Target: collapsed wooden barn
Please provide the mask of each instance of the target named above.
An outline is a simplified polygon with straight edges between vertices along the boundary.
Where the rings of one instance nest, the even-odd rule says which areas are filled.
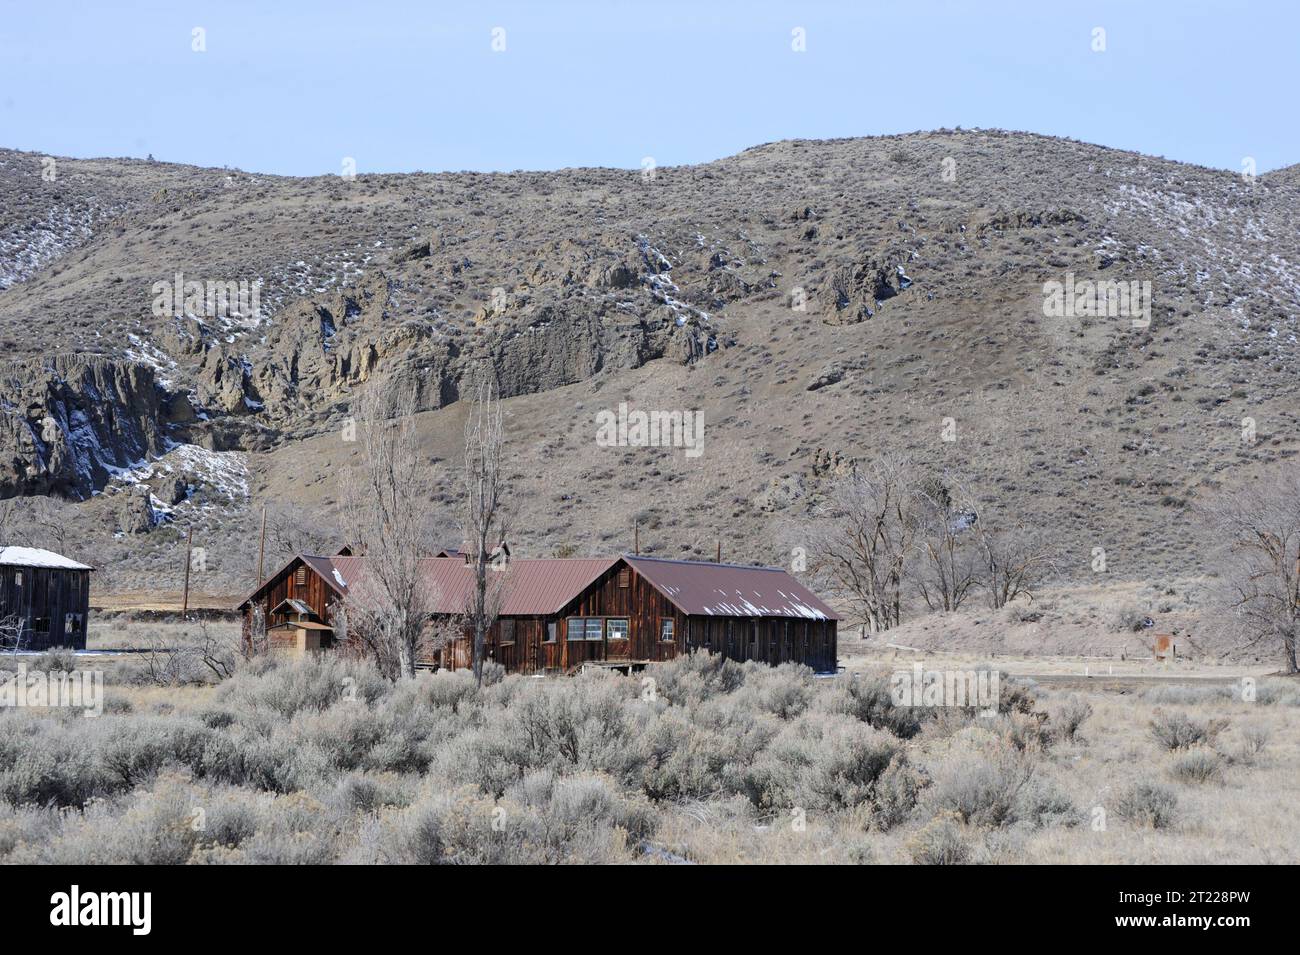
[[[38,650],[60,647],[82,650],[86,648],[86,627],[89,610],[89,584],[92,568],[47,550],[27,547],[0,546],[0,629],[5,649]]]
[[[512,673],[569,673],[586,663],[636,667],[702,648],[739,661],[801,662],[819,671],[833,671],[837,663],[837,614],[808,589],[782,569],[624,555],[610,558],[510,558],[502,567],[504,598],[500,615],[487,637],[487,655]],[[262,615],[272,647],[293,651],[327,649],[337,644],[333,627],[337,608],[358,597],[366,566],[366,557],[299,555],[270,577],[239,605],[249,633],[258,614]],[[461,556],[424,558],[419,565],[442,616],[462,614],[473,591],[473,566]],[[423,663],[449,669],[467,668],[471,663],[471,642],[467,634],[427,654]]]

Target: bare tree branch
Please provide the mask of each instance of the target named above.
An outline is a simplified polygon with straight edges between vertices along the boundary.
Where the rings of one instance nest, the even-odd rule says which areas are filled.
[[[415,418],[417,390],[413,385],[373,382],[362,395],[357,418],[361,463],[341,473],[342,518],[347,539],[364,549],[365,570],[356,581],[349,581],[348,631],[368,647],[381,671],[391,679],[414,676],[426,629],[434,617],[439,595],[421,567],[421,559],[434,553],[433,524],[431,513],[432,463],[419,447]]]

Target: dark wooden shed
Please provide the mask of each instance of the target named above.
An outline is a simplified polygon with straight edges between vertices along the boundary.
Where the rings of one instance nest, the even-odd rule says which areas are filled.
[[[9,650],[15,641],[21,650],[43,650],[55,647],[85,649],[89,604],[89,581],[92,568],[47,550],[27,547],[0,546],[0,629]]]

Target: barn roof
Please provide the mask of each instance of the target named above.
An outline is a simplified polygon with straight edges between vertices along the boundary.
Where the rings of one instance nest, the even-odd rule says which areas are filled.
[[[556,614],[622,559],[662,593],[683,612],[691,615],[794,618],[818,620],[839,620],[835,611],[783,569],[623,555],[619,558],[513,558],[509,561],[505,600],[500,613],[509,616],[547,616]],[[474,589],[474,568],[459,557],[421,558],[420,566],[437,597],[438,613],[461,613],[466,610]],[[299,559],[312,568],[335,594],[347,597],[364,577],[367,557],[302,555]],[[262,588],[258,588],[241,605],[247,604]]]
[[[77,570],[93,570],[90,566],[77,562],[45,549],[11,546],[0,547],[0,566],[13,566],[29,568],[43,568]]]
[[[509,561],[506,591],[501,614],[524,616],[548,615],[556,613],[617,562],[617,558],[585,559],[542,558],[538,559],[516,558]],[[465,611],[474,588],[474,568],[462,558],[423,558],[419,564],[437,595],[439,613],[459,613]],[[345,595],[365,573],[366,557],[306,557],[306,561],[338,592]]]
[[[775,568],[667,559],[625,555],[624,559],[643,577],[664,593],[683,612],[692,615],[755,617],[783,617],[822,620],[839,620],[835,611],[783,569]]]

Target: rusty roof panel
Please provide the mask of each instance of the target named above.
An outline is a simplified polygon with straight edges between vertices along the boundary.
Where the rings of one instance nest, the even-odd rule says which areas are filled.
[[[839,620],[835,611],[783,569],[631,556],[625,554],[624,559],[639,573],[667,596],[685,613],[694,615],[797,618],[817,620]]]
[[[554,614],[617,562],[617,558],[587,559],[541,559],[513,558],[502,572],[489,569],[488,573],[504,575],[505,597],[501,613],[510,616],[541,616]],[[422,558],[421,567],[437,596],[437,611],[443,613],[464,613],[474,593],[474,569],[461,558]],[[361,557],[308,558],[314,569],[341,593],[347,593],[364,572],[366,559]]]

